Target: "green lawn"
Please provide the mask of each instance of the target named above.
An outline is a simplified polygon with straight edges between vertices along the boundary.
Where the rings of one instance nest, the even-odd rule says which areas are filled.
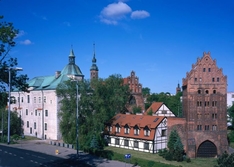
[[[126,149],[114,147],[106,147],[105,150],[109,150],[123,155],[123,156],[126,154],[131,154],[132,158],[135,157],[140,158],[138,159],[143,159],[156,162],[161,162],[161,163],[170,165],[174,166],[191,167],[212,167],[216,164],[217,160],[216,158],[201,158],[191,159],[191,161],[190,163],[184,162],[186,161],[180,162],[172,161],[168,161],[161,157],[157,154],[154,154],[137,151]],[[135,162],[130,162],[133,163]]]

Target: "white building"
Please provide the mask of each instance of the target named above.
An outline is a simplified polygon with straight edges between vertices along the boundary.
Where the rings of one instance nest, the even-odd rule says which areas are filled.
[[[234,92],[227,92],[227,106],[230,107],[233,105],[234,105]]]
[[[109,123],[106,127],[106,133],[108,140],[108,145],[111,146],[123,148],[140,151],[152,153],[156,153],[161,149],[163,149],[167,147],[167,118],[162,116],[137,115],[123,114],[118,114],[112,118]]]
[[[145,111],[147,112],[144,112],[144,115],[146,115],[151,112],[152,112],[152,115],[155,116],[162,116],[171,117],[175,117],[175,116],[171,110],[162,102],[153,102],[150,107]]]
[[[57,71],[54,75],[50,76],[46,76],[36,77],[32,79],[28,82],[29,86],[29,92],[24,92],[14,91],[10,94],[16,99],[16,103],[11,105],[11,110],[17,111],[21,117],[24,123],[23,127],[24,131],[24,135],[31,136],[35,136],[42,139],[46,139],[57,140],[61,139],[61,134],[59,128],[59,124],[58,113],[60,109],[59,103],[59,99],[56,95],[56,87],[61,83],[65,81],[69,80],[68,75],[74,75],[78,80],[82,80],[84,77],[80,69],[75,63],[75,57],[72,49],[69,56],[69,63],[64,67],[62,71]]]

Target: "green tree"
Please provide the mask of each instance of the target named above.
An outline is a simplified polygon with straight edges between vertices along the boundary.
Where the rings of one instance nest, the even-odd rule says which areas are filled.
[[[226,151],[218,158],[217,162],[218,164],[213,167],[233,167],[234,165],[234,154],[233,152],[230,156]]]
[[[149,111],[147,114],[147,115],[151,115],[152,116],[153,115],[153,111],[151,107]]]
[[[95,79],[91,82],[88,80],[84,80],[83,82],[79,82],[79,97],[80,95],[79,104],[79,140],[80,148],[89,149],[92,143],[97,143],[98,147],[101,148],[103,147],[105,143],[103,139],[104,124],[113,117],[116,113],[125,113],[126,109],[125,105],[130,95],[129,87],[123,84],[123,80],[120,75],[112,75],[105,79]],[[59,112],[60,122],[60,129],[62,133],[63,138],[65,142],[74,144],[76,135],[75,117],[76,109],[76,90],[74,82],[68,81],[64,83],[59,85],[56,91],[57,96],[61,98],[61,111]],[[95,142],[94,141],[94,135],[95,137]]]
[[[17,59],[10,56],[8,56],[10,51],[15,45],[15,38],[18,34],[18,30],[14,28],[13,24],[5,21],[3,21],[3,16],[0,16],[0,94],[1,104],[0,102],[1,107],[5,107],[7,99],[7,96],[5,96],[6,89],[9,81],[9,75],[8,69],[12,67],[18,66]],[[12,88],[17,88],[23,91],[27,91],[28,85],[25,83],[28,79],[27,75],[17,75],[17,71],[11,71],[11,84]]]
[[[133,112],[134,114],[141,113],[142,113],[142,111],[141,107],[133,106]]]
[[[181,117],[182,115],[182,104],[180,100],[181,96],[182,96],[182,92],[180,92],[175,95],[171,95],[170,93],[166,92],[167,93],[161,92],[162,93],[157,94],[159,93],[154,93],[148,96],[147,99],[147,103],[145,104],[146,108],[146,111],[150,105],[154,102],[164,102],[169,108],[176,116]]]
[[[143,97],[148,97],[150,94],[150,88],[146,87],[143,87],[142,90]]]
[[[230,106],[232,107],[228,107],[227,111],[229,118],[229,120],[228,120],[232,125],[232,129],[234,129],[234,105]]]
[[[180,137],[178,133],[175,129],[173,129],[170,134],[167,146],[169,150],[169,154],[172,155],[173,160],[179,161],[183,161],[183,152],[184,150],[183,145],[181,141]]]

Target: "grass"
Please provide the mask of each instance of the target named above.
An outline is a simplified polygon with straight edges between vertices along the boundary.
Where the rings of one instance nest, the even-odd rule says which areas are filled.
[[[231,142],[230,144],[230,148],[231,146],[234,150],[234,142]]]
[[[140,159],[149,160],[147,161],[161,162],[161,163],[170,165],[174,166],[189,167],[213,167],[216,163],[217,165],[217,159],[215,158],[201,158],[191,159],[191,161],[190,163],[184,162],[186,161],[180,162],[172,161],[168,161],[163,158],[157,154],[154,154],[137,151],[126,149],[114,147],[106,147],[105,150],[113,151],[115,153],[122,154],[123,156],[126,154],[131,154],[132,157],[136,157]],[[131,164],[131,161],[130,162]]]
[[[20,140],[27,140],[25,141],[30,140],[40,140],[38,138],[31,136],[24,136],[24,138]]]

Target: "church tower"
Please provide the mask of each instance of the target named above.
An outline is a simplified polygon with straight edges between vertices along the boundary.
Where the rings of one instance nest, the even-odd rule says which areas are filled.
[[[90,69],[90,80],[94,79],[94,78],[98,79],[98,70],[99,72],[97,65],[96,66],[96,61],[97,61],[95,57],[95,42],[93,45],[93,54],[92,65]]]
[[[227,76],[224,75],[222,69],[217,67],[216,60],[211,59],[210,52],[206,53],[204,52],[202,58],[198,58],[196,63],[192,65],[192,70],[186,74],[186,78],[183,78],[183,83],[182,87],[183,91],[183,116],[186,120],[187,134],[187,138],[186,136],[187,143],[185,147],[187,147],[187,155],[192,158],[197,157],[214,157],[218,155],[221,155],[224,151],[228,151],[227,132]]]

